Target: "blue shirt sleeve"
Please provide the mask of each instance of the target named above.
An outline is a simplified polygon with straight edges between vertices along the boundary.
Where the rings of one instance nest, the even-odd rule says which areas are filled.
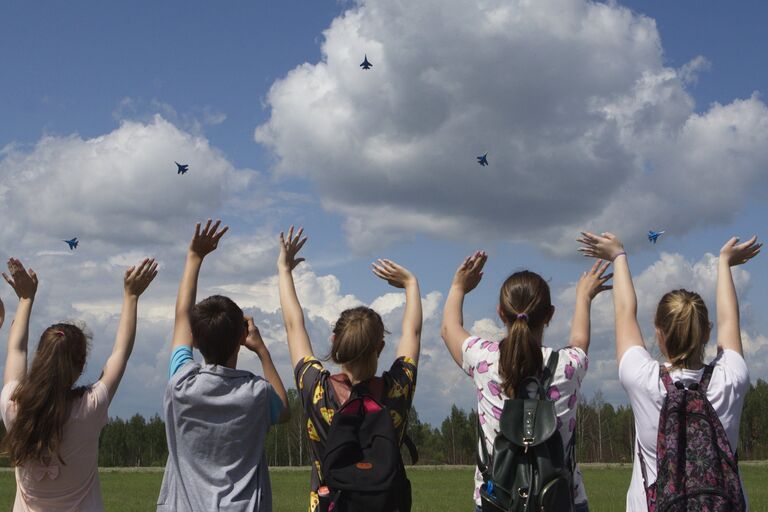
[[[269,404],[270,414],[270,425],[274,425],[278,424],[281,415],[284,407],[283,403],[279,396],[271,385],[270,385],[268,389]]]
[[[169,365],[169,379],[185,364],[193,359],[191,347],[185,346],[179,346],[172,353]]]

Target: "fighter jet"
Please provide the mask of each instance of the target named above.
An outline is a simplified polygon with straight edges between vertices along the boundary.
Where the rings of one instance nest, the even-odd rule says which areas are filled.
[[[360,66],[363,70],[367,70],[374,66],[367,60],[367,55],[366,53],[364,60],[360,65]]]
[[[79,242],[77,237],[74,238],[70,240],[62,240],[65,241],[69,246],[70,250],[73,250],[77,248]]]
[[[664,231],[660,231],[658,232],[650,230],[648,232],[648,237],[649,241],[655,244],[660,236],[666,232]]]
[[[484,155],[480,156],[477,157],[478,162],[481,166],[485,166],[489,165],[489,164],[487,160],[487,151]]]
[[[178,171],[177,169],[177,174],[185,174],[189,169],[188,170],[189,165],[185,164],[180,164],[177,162],[174,163],[177,165]]]

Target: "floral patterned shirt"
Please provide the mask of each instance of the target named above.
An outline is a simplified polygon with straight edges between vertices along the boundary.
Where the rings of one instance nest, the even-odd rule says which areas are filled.
[[[320,455],[323,451],[328,432],[334,413],[342,404],[337,402],[331,380],[331,375],[316,358],[306,357],[295,367],[294,374],[297,387],[307,419],[307,429],[313,461],[311,472],[310,497],[309,512],[315,512],[319,503],[317,492],[322,478],[322,469],[320,465]],[[394,361],[390,369],[383,374],[383,401],[390,411],[398,436],[402,439],[405,429],[407,416],[410,410],[415,390],[417,370],[414,360],[406,357],[400,357]]]
[[[479,419],[488,451],[492,453],[494,440],[499,431],[499,425],[504,401],[508,399],[502,388],[502,379],[499,372],[500,342],[486,340],[475,336],[471,336],[462,343],[463,369],[474,381],[477,394]],[[568,446],[575,431],[579,389],[588,367],[588,359],[586,353],[578,348],[567,347],[559,350],[559,359],[555,373],[547,392],[548,397],[555,402],[555,408],[558,419],[558,428],[562,438],[564,447]],[[579,468],[577,465],[574,474],[574,495],[576,504],[586,502],[587,498]],[[483,482],[481,473],[476,468],[474,496],[476,504],[480,505],[480,488]],[[552,352],[552,348],[542,347],[542,354],[545,364]]]

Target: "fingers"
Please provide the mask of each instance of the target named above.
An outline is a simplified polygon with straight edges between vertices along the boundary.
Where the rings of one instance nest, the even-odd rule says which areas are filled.
[[[224,226],[221,231],[217,234],[214,235],[213,238],[215,242],[218,242],[228,230],[229,228],[229,226]]]
[[[198,223],[196,223],[195,229],[194,238],[198,238],[200,235],[200,229],[201,225],[198,221]]]
[[[34,271],[33,269],[29,268],[28,271],[30,277],[35,285],[39,284],[38,283],[38,279],[37,275]]]
[[[208,234],[208,232],[212,222],[212,219],[209,218],[207,221],[205,226],[201,234],[203,236],[207,236]]]
[[[3,271],[2,275],[3,279],[12,287],[14,287],[14,283],[10,277],[5,273]]]

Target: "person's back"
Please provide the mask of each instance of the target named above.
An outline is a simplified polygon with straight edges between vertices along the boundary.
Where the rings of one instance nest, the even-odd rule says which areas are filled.
[[[214,250],[227,228],[218,231],[219,221],[212,225],[210,219],[202,232],[198,223],[190,247],[178,295],[168,382],[164,399],[166,434],[169,453],[157,505],[158,512],[208,511],[269,512],[272,508],[271,491],[265,449],[265,441],[270,425],[288,420],[287,395],[253,319],[245,316],[240,308],[225,296],[212,296],[195,305],[198,274],[204,257]],[[236,367],[241,345],[254,352],[262,362],[265,379]],[[205,364],[196,363],[192,357],[192,346],[201,351]]]

